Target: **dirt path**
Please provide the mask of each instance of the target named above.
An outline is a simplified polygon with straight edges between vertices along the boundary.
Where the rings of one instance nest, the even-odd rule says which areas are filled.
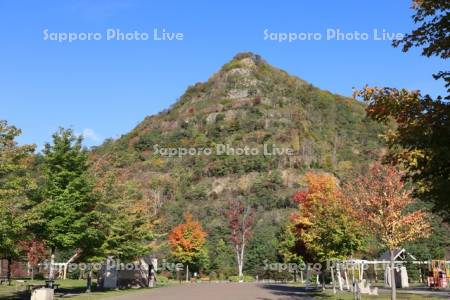
[[[140,293],[135,293],[124,296],[108,298],[112,300],[144,300],[148,299],[175,300],[253,300],[287,300],[302,299],[309,300],[314,298],[306,296],[305,290],[301,288],[292,287],[284,285],[270,284],[238,283],[201,283],[197,284],[188,284],[174,285],[147,291]]]

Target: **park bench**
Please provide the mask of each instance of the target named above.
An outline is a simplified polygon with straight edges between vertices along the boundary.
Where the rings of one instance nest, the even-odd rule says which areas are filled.
[[[28,284],[27,283],[26,288],[28,292],[32,292],[33,290],[41,288],[45,288],[48,287],[48,284]],[[53,289],[56,290],[58,289],[60,285],[58,284],[53,283]]]

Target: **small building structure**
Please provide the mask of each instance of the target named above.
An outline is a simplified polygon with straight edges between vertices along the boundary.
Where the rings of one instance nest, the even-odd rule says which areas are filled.
[[[98,282],[101,287],[110,289],[114,289],[120,287],[153,287],[155,284],[155,278],[157,269],[157,259],[152,256],[144,256],[131,263],[121,263],[111,257],[109,257],[98,273]]]
[[[407,270],[405,266],[395,266],[395,283],[397,288],[405,288],[409,287],[409,283]],[[394,260],[398,265],[398,262],[417,261],[416,257],[409,253],[403,248],[394,251]],[[391,268],[389,264],[386,264],[384,275],[384,283],[386,287],[391,287],[392,282],[391,275]],[[379,261],[384,261],[389,262],[391,259],[391,255],[389,251],[386,251],[380,256]]]

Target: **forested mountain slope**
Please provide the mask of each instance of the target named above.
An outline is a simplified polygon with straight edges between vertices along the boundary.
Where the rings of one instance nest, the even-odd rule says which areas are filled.
[[[227,200],[236,197],[243,197],[253,204],[258,211],[253,243],[250,247],[248,268],[260,258],[275,257],[276,236],[281,224],[287,220],[290,208],[294,207],[291,197],[301,184],[301,175],[308,169],[320,169],[333,173],[341,179],[364,170],[369,162],[377,158],[383,146],[378,137],[382,130],[381,126],[365,118],[364,104],[352,99],[321,90],[302,80],[270,65],[259,56],[251,53],[240,53],[206,81],[190,86],[171,108],[156,115],[146,117],[135,129],[116,140],[109,140],[99,147],[93,150],[91,155],[92,171],[102,184],[110,179],[122,187],[122,198],[134,205],[146,207],[150,218],[154,219],[155,230],[163,234],[180,222],[183,211],[189,211],[202,222],[209,236],[211,263],[213,269],[218,247],[226,237],[227,231],[223,212]],[[217,155],[217,144],[233,147],[247,147],[260,149],[259,155]],[[155,152],[155,148],[195,148],[197,155],[189,155],[168,157]],[[281,149],[292,149],[294,155],[264,155],[263,146],[272,151],[272,144]],[[212,155],[198,154],[198,149],[212,148]],[[258,240],[270,245],[260,250]]]

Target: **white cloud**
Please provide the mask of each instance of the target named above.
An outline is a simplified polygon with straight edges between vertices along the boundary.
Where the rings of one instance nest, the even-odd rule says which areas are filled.
[[[91,140],[91,141],[96,143],[101,142],[102,139],[96,134],[94,130],[89,128],[85,128],[82,133],[82,136],[86,139]]]

